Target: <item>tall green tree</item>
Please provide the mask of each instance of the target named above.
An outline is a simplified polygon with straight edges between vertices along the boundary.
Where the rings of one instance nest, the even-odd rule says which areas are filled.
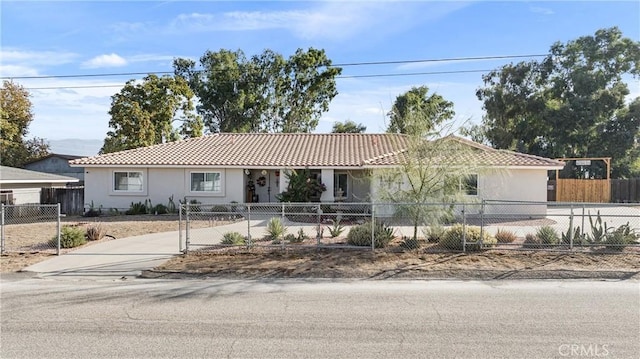
[[[30,161],[47,155],[49,151],[49,146],[47,142],[40,138],[25,139],[28,133],[28,127],[33,120],[32,104],[29,98],[30,96],[29,92],[20,85],[10,81],[3,81],[2,89],[0,87],[0,164],[13,167],[21,167],[26,163]]]
[[[362,125],[350,120],[344,122],[335,122],[332,129],[332,133],[364,133],[366,130],[366,126]]]
[[[311,48],[306,51],[299,49],[287,59],[271,50],[265,50],[262,54],[247,58],[241,50],[234,51],[222,50],[215,52],[208,51],[200,58],[198,67],[195,61],[187,59],[175,59],[174,64],[175,75],[185,78],[199,99],[198,111],[203,117],[205,126],[212,132],[310,132],[315,129],[322,113],[327,111],[330,102],[337,94],[335,77],[341,73],[341,69],[332,66],[324,51]]]
[[[638,124],[634,117],[623,114],[632,112],[624,101],[630,90],[622,77],[628,75],[637,76],[640,72],[640,43],[624,37],[619,29],[615,28],[597,30],[595,35],[581,37],[565,44],[555,43],[542,61],[530,61],[506,65],[483,76],[484,86],[477,91],[477,96],[483,103],[485,114],[480,128],[471,129],[473,133],[482,133],[494,147],[514,150],[547,157],[613,157],[613,176],[622,176],[629,171],[627,155],[634,144],[634,136],[638,131]]]
[[[109,126],[113,129],[107,133],[101,153],[107,153],[152,145],[185,138],[202,136],[203,130],[202,120],[195,113],[193,101],[193,93],[184,79],[180,77],[148,75],[139,83],[134,80],[128,81],[120,92],[112,97]],[[174,122],[180,122],[179,126],[174,126]]]
[[[396,133],[420,136],[426,136],[438,126],[453,118],[455,114],[452,102],[447,101],[441,96],[435,93],[429,94],[429,90],[427,86],[414,87],[397,97],[391,110],[388,114],[390,121],[387,131],[389,133]]]

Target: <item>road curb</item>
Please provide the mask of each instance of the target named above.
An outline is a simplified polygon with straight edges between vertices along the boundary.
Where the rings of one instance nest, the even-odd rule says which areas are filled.
[[[444,270],[422,271],[386,271],[369,275],[350,276],[333,273],[330,277],[320,275],[320,273],[292,273],[284,268],[282,270],[272,269],[266,271],[238,272],[234,271],[216,272],[188,272],[153,270],[142,271],[139,277],[147,279],[205,279],[209,278],[224,279],[333,279],[382,280],[509,280],[611,280],[640,280],[640,271],[589,271],[567,270]]]

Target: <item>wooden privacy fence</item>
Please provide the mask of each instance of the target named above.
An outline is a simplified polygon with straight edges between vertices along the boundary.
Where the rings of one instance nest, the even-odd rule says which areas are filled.
[[[80,215],[84,214],[84,187],[72,187],[68,188],[41,188],[41,204],[55,204],[60,203],[61,214],[62,213],[69,215]]]
[[[611,199],[611,183],[609,179],[558,179],[556,182],[556,201],[561,202],[577,202],[600,203],[608,203]]]
[[[611,202],[621,202],[625,203],[632,202],[640,202],[640,178],[635,178],[631,179],[616,179],[612,180],[611,185]]]

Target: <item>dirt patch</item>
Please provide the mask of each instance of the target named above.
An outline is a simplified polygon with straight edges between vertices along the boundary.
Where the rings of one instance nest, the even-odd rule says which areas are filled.
[[[9,224],[4,227],[6,241],[5,245],[6,253],[0,256],[0,272],[14,272],[33,264],[46,260],[55,254],[55,248],[49,244],[49,240],[55,236],[57,224],[51,221],[47,222],[23,224]],[[101,225],[108,236],[99,241],[90,241],[85,245],[91,245],[104,241],[146,234],[175,231],[179,230],[179,217],[175,215],[134,215],[130,216],[78,217],[64,217],[61,221],[61,225],[71,225],[85,228],[92,225]],[[191,228],[200,228],[230,223],[227,221],[192,221]],[[62,250],[62,253],[67,252],[74,249]]]
[[[441,278],[474,279],[540,278],[591,278],[640,279],[640,256],[636,253],[604,254],[490,250],[476,253],[427,253],[388,251],[375,251],[344,249],[318,249],[306,248],[284,249],[255,248],[251,249],[232,249],[178,256],[152,271],[143,273],[145,277],[219,277],[249,279],[276,278],[341,278],[396,279]]]

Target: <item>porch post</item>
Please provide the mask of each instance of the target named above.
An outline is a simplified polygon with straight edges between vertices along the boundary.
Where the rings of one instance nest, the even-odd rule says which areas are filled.
[[[326,191],[323,192],[320,198],[321,202],[335,202],[334,191],[334,169],[321,169],[321,179],[322,183],[326,186]]]

